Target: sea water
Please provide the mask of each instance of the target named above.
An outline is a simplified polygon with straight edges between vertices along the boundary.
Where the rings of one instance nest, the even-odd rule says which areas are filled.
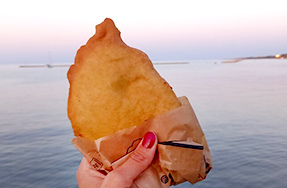
[[[247,60],[236,63],[223,63],[219,60],[207,61],[192,61],[187,64],[165,64],[155,65],[156,69],[170,84],[178,96],[187,96],[194,109],[206,137],[211,151],[213,162],[213,168],[208,175],[206,180],[192,185],[187,182],[176,186],[180,188],[197,187],[203,188],[212,187],[276,187],[281,188],[287,186],[287,169],[287,115],[287,60],[266,60]],[[73,138],[73,134],[66,110],[69,84],[66,78],[67,67],[43,68],[20,68],[16,65],[0,65],[0,184],[2,188],[21,187],[77,187],[76,172],[82,156],[69,141]]]

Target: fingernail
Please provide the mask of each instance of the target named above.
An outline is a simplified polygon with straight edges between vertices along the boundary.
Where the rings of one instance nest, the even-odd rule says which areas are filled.
[[[143,140],[142,145],[145,147],[151,149],[154,144],[156,139],[156,135],[152,132],[147,132],[144,137]]]

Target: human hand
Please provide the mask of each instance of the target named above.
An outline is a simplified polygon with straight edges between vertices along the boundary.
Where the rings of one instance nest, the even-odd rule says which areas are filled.
[[[134,181],[151,163],[154,157],[157,146],[158,141],[155,133],[151,132],[147,132],[143,139],[137,147],[133,152],[128,160],[118,168],[105,175],[99,171],[98,171],[87,161],[84,156],[77,172],[77,178],[78,184],[80,188],[115,188],[113,187],[122,188],[126,188],[131,187]]]

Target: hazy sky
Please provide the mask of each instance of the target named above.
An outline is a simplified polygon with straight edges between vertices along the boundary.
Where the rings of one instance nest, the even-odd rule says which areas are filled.
[[[257,55],[267,55],[279,53],[287,53],[287,0],[242,0],[238,1],[224,0],[208,0],[204,1],[182,0],[175,1],[163,0],[148,0],[140,1],[132,0],[128,1],[124,0],[110,1],[106,0],[81,0],[77,1],[69,0],[1,0],[0,5],[0,63],[16,63],[20,64],[35,63],[72,63],[78,48],[85,43],[95,32],[95,25],[99,24],[107,17],[112,18],[122,34],[123,40],[130,46],[140,49],[148,54],[153,61],[164,61],[206,59],[218,59]]]

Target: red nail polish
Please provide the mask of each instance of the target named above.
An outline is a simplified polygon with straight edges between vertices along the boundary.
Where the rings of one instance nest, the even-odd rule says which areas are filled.
[[[145,147],[151,149],[154,144],[156,139],[156,135],[152,132],[147,132],[144,137],[143,140],[142,145]]]

